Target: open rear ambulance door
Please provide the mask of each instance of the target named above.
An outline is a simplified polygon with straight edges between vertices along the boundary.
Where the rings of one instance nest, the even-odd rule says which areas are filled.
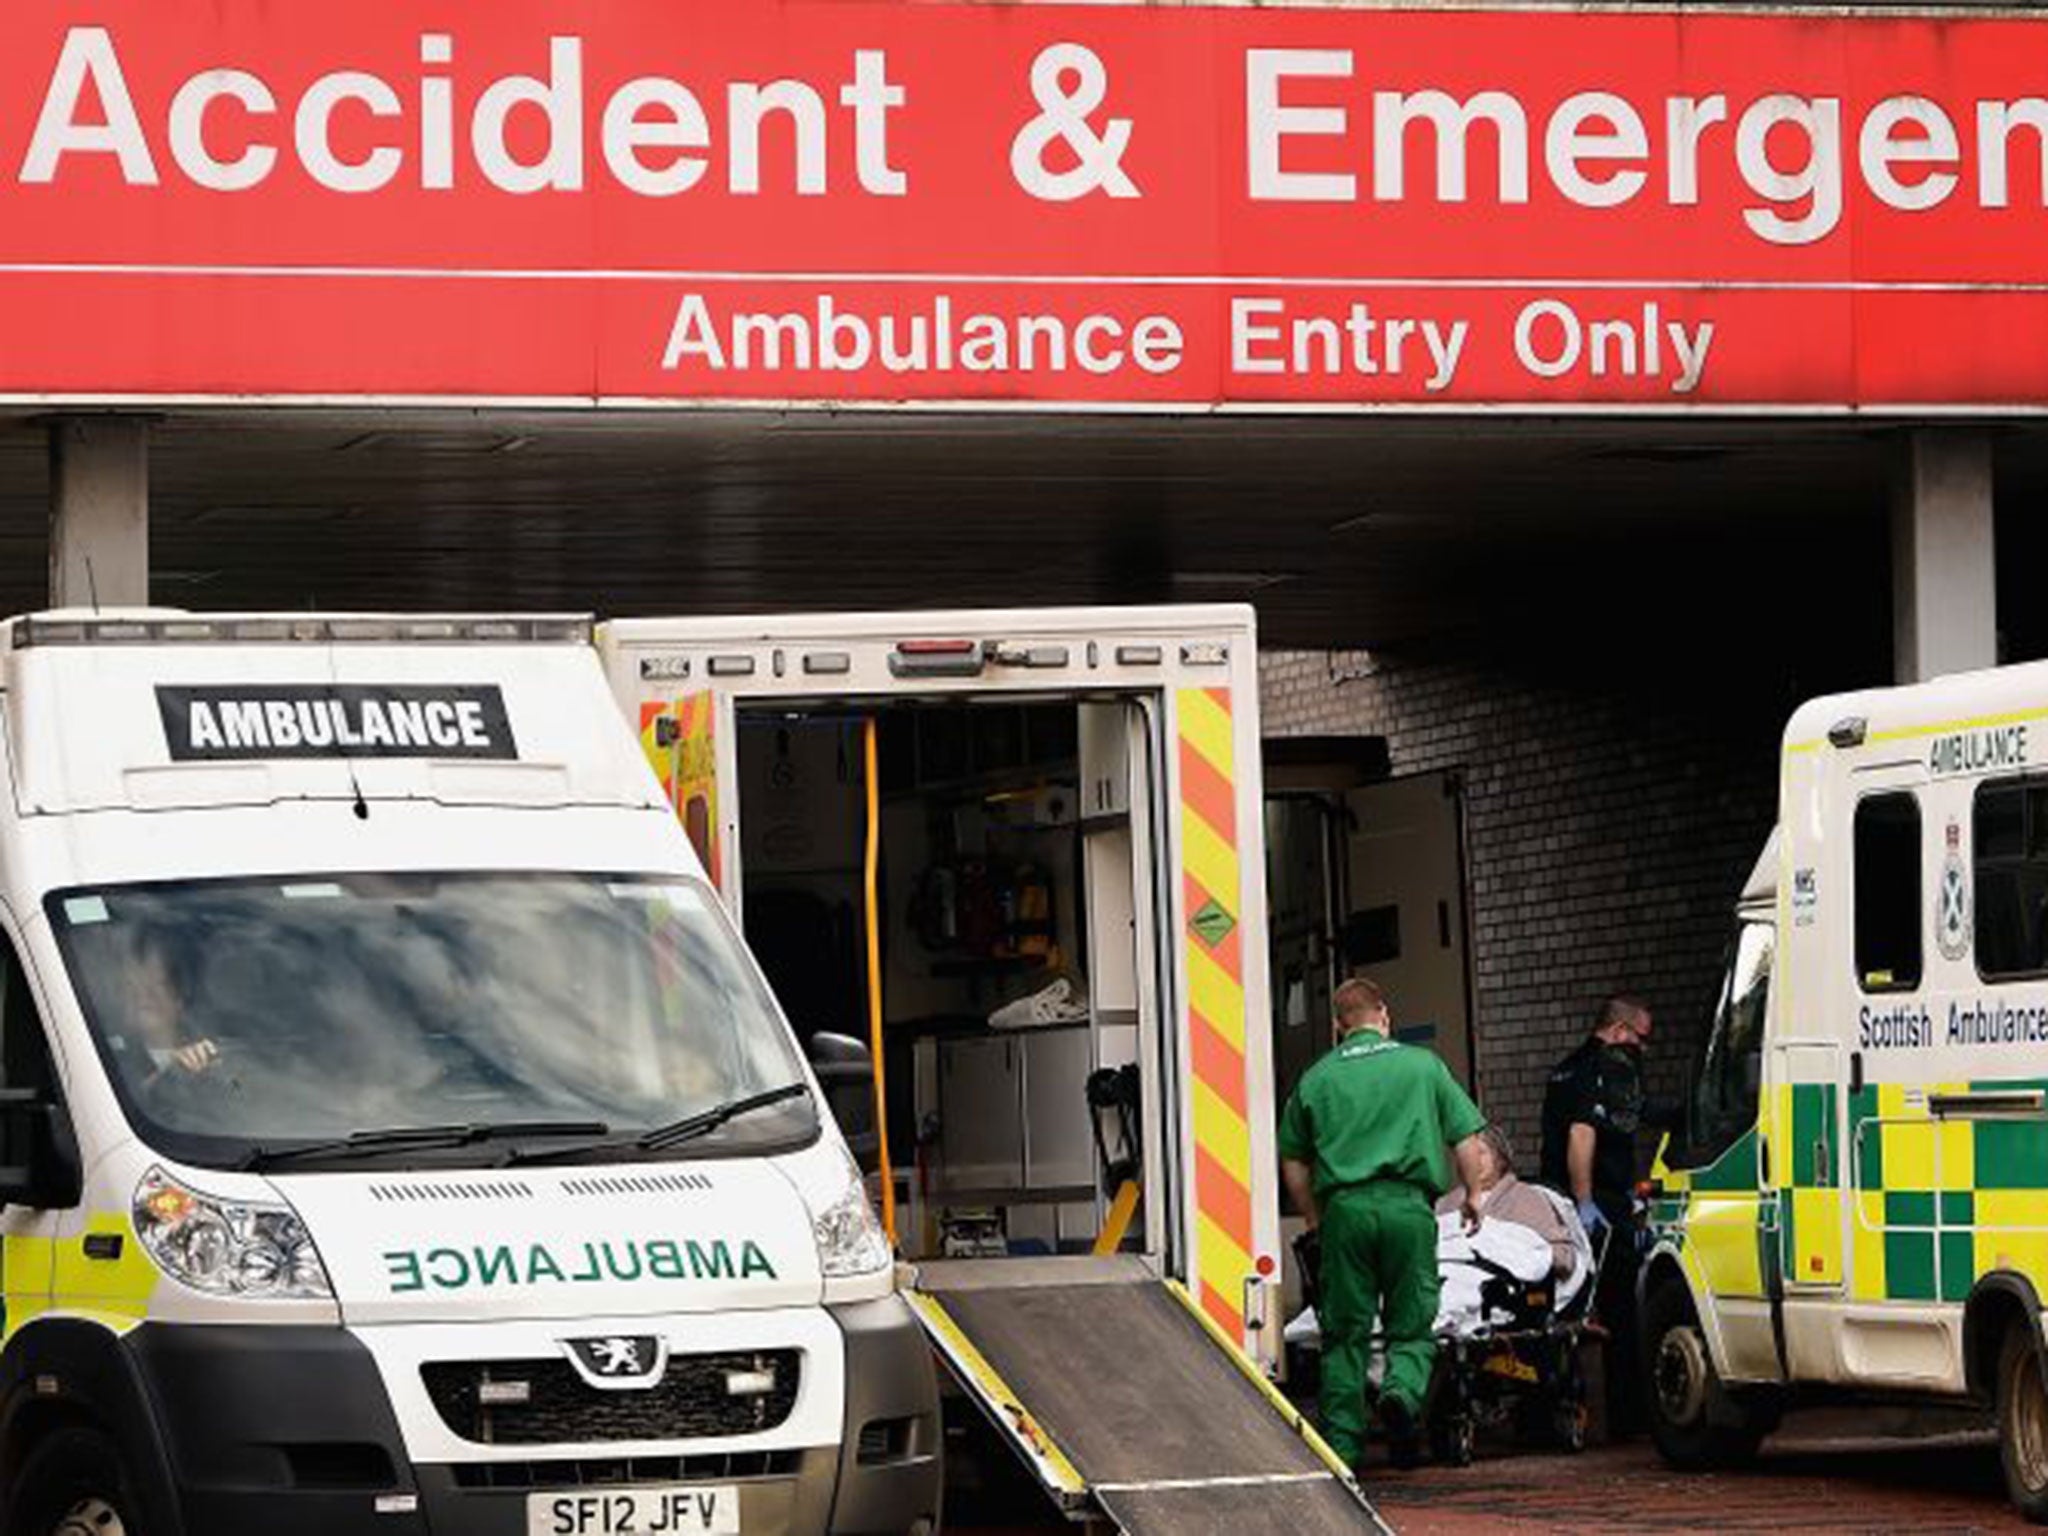
[[[1071,1517],[1107,1519],[1134,1536],[1239,1536],[1239,1532],[1300,1536],[1384,1530],[1349,1473],[1241,1347],[1245,1326],[1264,1327],[1264,1306],[1245,1302],[1261,1288],[1211,1281],[1205,1306],[1160,1273],[1165,1257],[1206,1240],[1173,1218],[1199,1198],[1182,1148],[1202,1145],[1184,1105],[1200,1080],[1184,1051],[1160,1047],[1166,1029],[1216,1025],[1175,1017],[1176,975],[1193,962],[1213,968],[1204,1001],[1224,1024],[1238,890],[1226,857],[1232,813],[1210,782],[1198,805],[1211,824],[1209,851],[1195,861],[1204,892],[1194,901],[1186,855],[1161,859],[1160,847],[1187,835],[1156,790],[1179,782],[1183,818],[1193,770],[1162,762],[1169,733],[1155,706],[1127,700],[1086,705],[1080,733],[1080,781],[1088,838],[1088,909],[1101,929],[1091,981],[1100,1064],[1138,1063],[1143,1087],[1143,1223],[1124,1252],[1114,1231],[1095,1255],[923,1263],[909,1298],[954,1378]],[[1103,962],[1119,950],[1135,962],[1128,977]],[[1176,954],[1174,940],[1199,946],[1206,962]],[[1126,928],[1137,942],[1109,943],[1113,928]],[[1205,695],[1208,725],[1217,724],[1217,700]],[[1202,750],[1224,755],[1212,738]]]

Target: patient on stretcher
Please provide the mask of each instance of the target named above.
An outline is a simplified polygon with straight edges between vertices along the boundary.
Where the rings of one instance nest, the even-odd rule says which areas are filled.
[[[1468,1234],[1462,1219],[1463,1187],[1451,1191],[1437,1203],[1438,1227],[1437,1257],[1441,1286],[1435,1333],[1469,1335],[1515,1321],[1504,1309],[1487,1306],[1485,1288],[1505,1275],[1530,1285],[1554,1280],[1554,1309],[1561,1309],[1578,1296],[1593,1272],[1592,1246],[1570,1202],[1547,1187],[1524,1183],[1514,1174],[1511,1146],[1496,1126],[1480,1133],[1486,1180],[1480,1196],[1481,1225]],[[1313,1307],[1306,1307],[1283,1330],[1286,1344],[1320,1348],[1320,1329]]]
[[[1482,1220],[1476,1231],[1466,1232],[1461,1216],[1465,1191],[1456,1188],[1438,1202],[1439,1237],[1437,1253],[1441,1283],[1436,1332],[1466,1334],[1512,1321],[1502,1309],[1488,1306],[1485,1294],[1488,1283],[1504,1276],[1533,1285],[1546,1280],[1555,1281],[1555,1306],[1561,1308],[1577,1295],[1592,1271],[1592,1248],[1571,1204],[1555,1191],[1522,1182],[1514,1173],[1511,1147],[1498,1127],[1489,1127],[1481,1136],[1486,1180],[1478,1199]]]

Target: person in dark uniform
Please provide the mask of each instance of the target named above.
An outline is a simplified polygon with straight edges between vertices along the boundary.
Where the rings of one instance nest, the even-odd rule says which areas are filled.
[[[1652,1031],[1651,1011],[1638,999],[1623,995],[1607,999],[1588,1038],[1553,1069],[1546,1089],[1542,1121],[1541,1180],[1573,1200],[1581,1220],[1603,1259],[1595,1296],[1595,1313],[1609,1332],[1607,1376],[1610,1434],[1636,1421],[1641,1394],[1637,1361],[1635,1280],[1640,1257],[1633,1217],[1634,1187],[1638,1177],[1638,1132],[1647,1118],[1642,1059]]]
[[[1321,1240],[1318,1315],[1324,1337],[1320,1413],[1323,1432],[1335,1452],[1355,1467],[1365,1448],[1370,1343],[1376,1321],[1384,1338],[1384,1370],[1378,1393],[1379,1416],[1396,1466],[1415,1463],[1417,1426],[1432,1373],[1439,1287],[1433,1202],[1450,1186],[1445,1153],[1449,1146],[1467,1192],[1483,1189],[1482,1115],[1433,1051],[1392,1041],[1386,996],[1373,982],[1354,977],[1334,993],[1336,1047],[1306,1072],[1282,1112],[1277,1140],[1289,1196]],[[1462,1206],[1469,1227],[1479,1222],[1478,1196],[1468,1192]]]

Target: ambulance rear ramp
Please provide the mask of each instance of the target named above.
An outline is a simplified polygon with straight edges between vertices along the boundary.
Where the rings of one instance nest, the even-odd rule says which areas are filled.
[[[1104,1515],[1129,1536],[1335,1536],[1388,1529],[1301,1419],[1179,1296],[1135,1259],[1063,1259],[938,1262],[922,1267],[912,1302],[957,1379],[1019,1451],[1069,1515]]]

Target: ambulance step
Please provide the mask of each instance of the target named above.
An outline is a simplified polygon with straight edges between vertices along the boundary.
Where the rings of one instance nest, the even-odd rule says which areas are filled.
[[[1074,1510],[1078,1493],[1132,1536],[1267,1531],[1313,1536],[1384,1529],[1350,1481],[1329,1465],[1180,1299],[1154,1278],[1107,1281],[1102,1268],[1090,1268],[1082,1284],[1055,1283],[1051,1264],[1032,1285],[977,1283],[965,1264],[922,1277],[917,1310],[961,1383],[1024,1454],[1053,1494]]]

